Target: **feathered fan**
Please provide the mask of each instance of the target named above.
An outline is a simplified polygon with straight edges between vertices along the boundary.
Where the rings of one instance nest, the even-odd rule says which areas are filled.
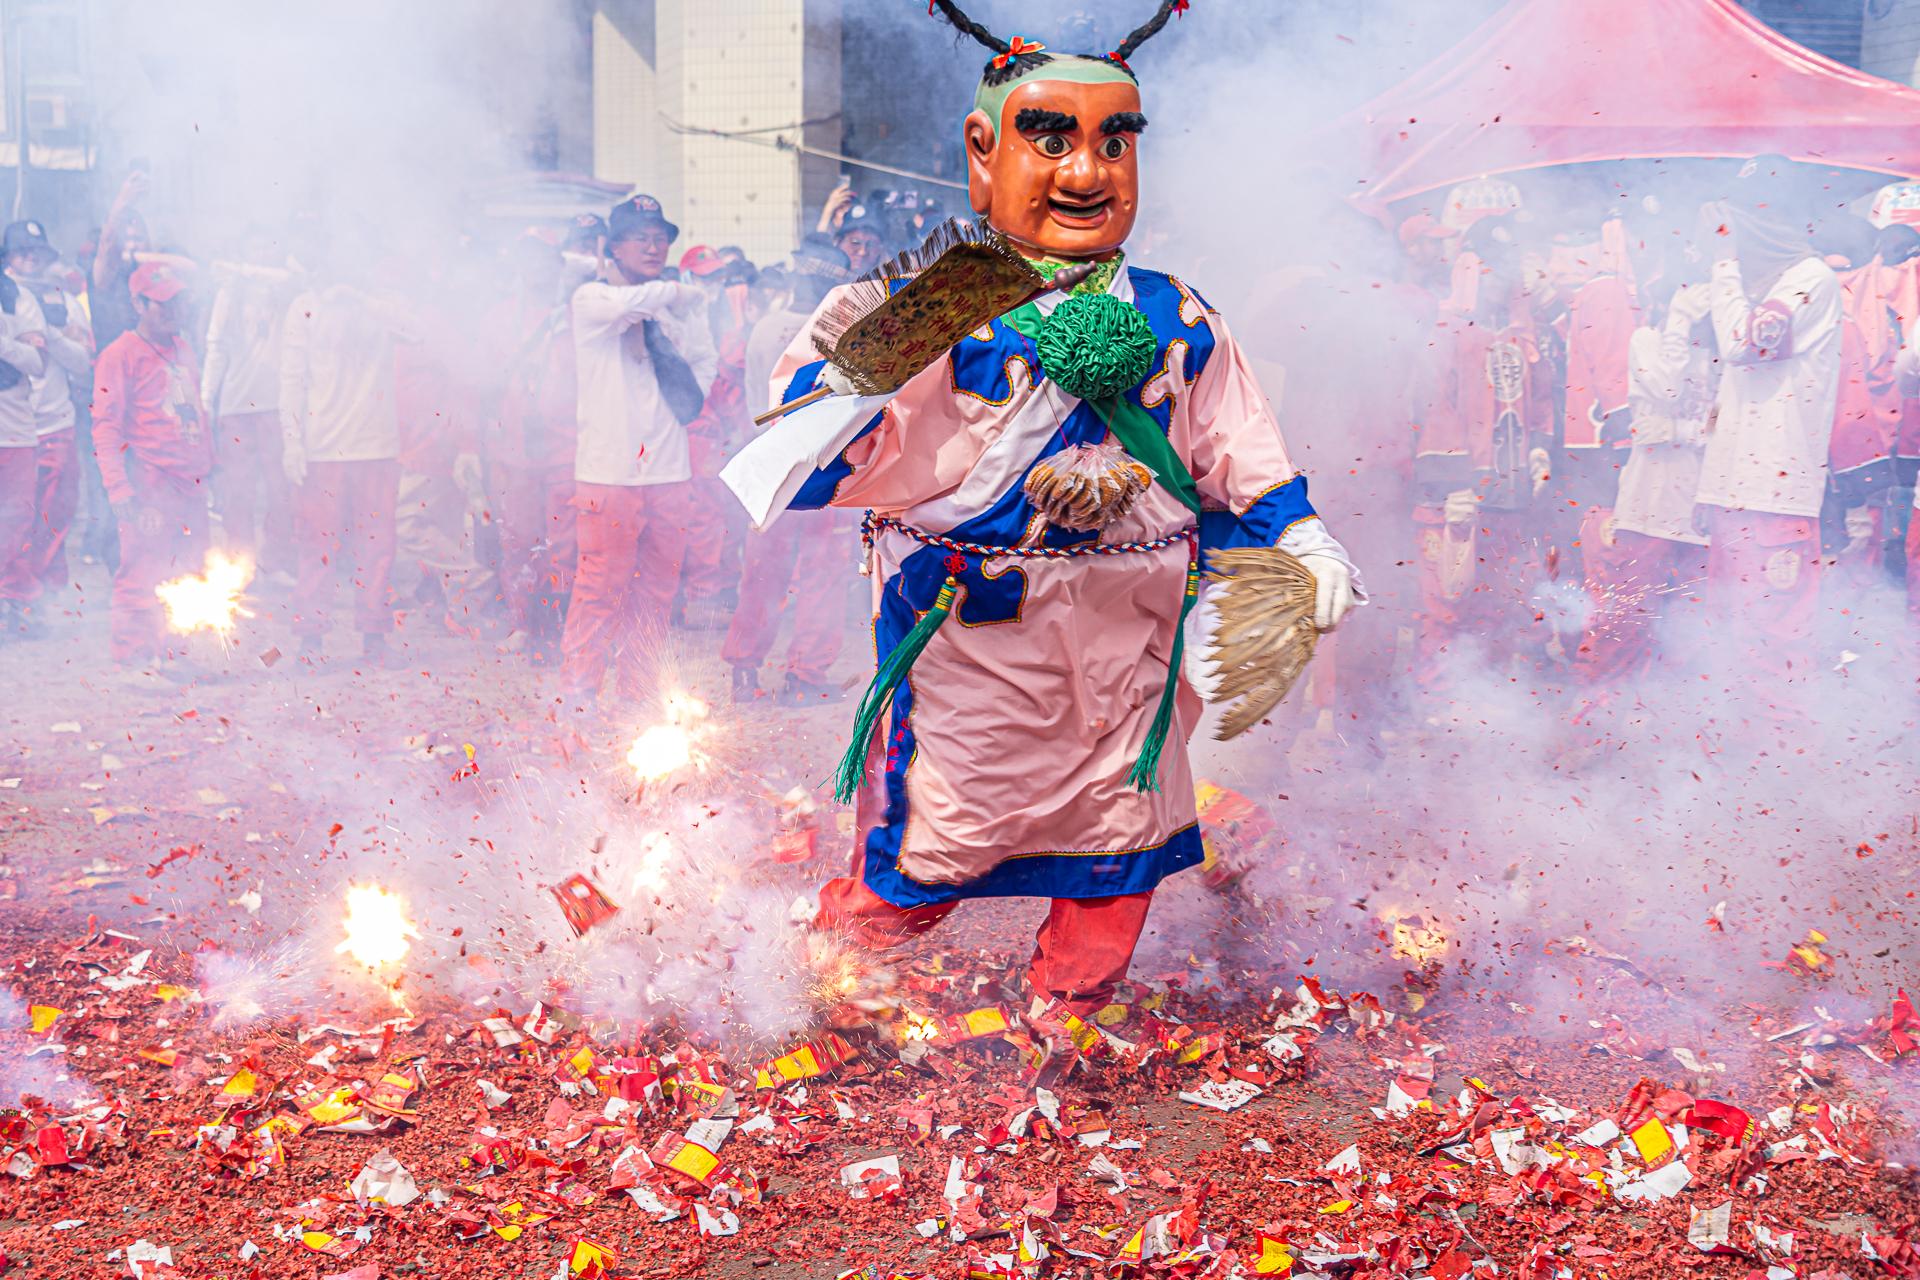
[[[1219,624],[1206,657],[1221,669],[1216,701],[1238,700],[1227,710],[1215,734],[1217,740],[1231,739],[1263,720],[1286,695],[1313,656],[1318,634],[1313,623],[1316,587],[1313,575],[1300,560],[1276,547],[1216,550],[1208,553],[1209,580],[1217,585],[1209,599],[1218,611]]]
[[[814,343],[820,355],[847,373],[861,395],[889,395],[973,331],[1053,289],[1071,289],[1094,271],[1095,263],[1069,264],[1048,278],[984,221],[948,220],[920,247],[897,256],[846,288],[826,306],[817,319]],[[756,426],[831,394],[824,386],[755,418]],[[893,285],[904,278],[908,282],[896,290]]]

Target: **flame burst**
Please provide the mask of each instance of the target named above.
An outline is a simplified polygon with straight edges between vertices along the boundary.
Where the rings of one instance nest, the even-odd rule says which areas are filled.
[[[666,721],[647,728],[636,737],[625,757],[637,781],[643,784],[662,780],[699,762],[695,747],[697,735],[704,729],[708,714],[705,704],[685,694],[675,693],[666,698]]]
[[[1439,923],[1429,915],[1424,916],[1414,911],[1389,910],[1380,917],[1388,929],[1392,954],[1401,959],[1424,965],[1440,961],[1450,950],[1450,939]]]
[[[237,617],[254,616],[240,604],[241,595],[254,577],[254,563],[246,556],[230,557],[218,550],[210,550],[206,555],[202,574],[183,576],[160,584],[154,590],[165,607],[169,629],[181,635],[208,629],[224,637],[233,629]]]
[[[398,895],[372,884],[349,886],[346,899],[345,936],[335,949],[336,953],[350,954],[355,961],[370,970],[378,970],[397,965],[410,950],[412,940],[421,936],[407,917],[404,900]]]

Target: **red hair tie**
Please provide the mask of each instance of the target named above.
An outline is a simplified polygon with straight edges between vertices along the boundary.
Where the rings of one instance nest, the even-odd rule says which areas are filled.
[[[1007,50],[994,58],[991,63],[995,69],[1005,69],[1017,56],[1042,51],[1047,47],[1038,41],[1028,41],[1017,35],[1009,40]]]

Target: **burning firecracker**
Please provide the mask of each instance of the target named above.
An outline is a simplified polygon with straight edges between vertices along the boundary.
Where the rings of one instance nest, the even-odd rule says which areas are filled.
[[[202,574],[183,576],[160,584],[154,590],[165,607],[169,629],[181,635],[208,629],[225,638],[232,630],[237,617],[253,616],[241,604],[241,596],[254,577],[254,563],[247,557],[230,557],[217,549],[207,552]]]
[[[397,965],[410,951],[411,941],[421,936],[406,914],[404,900],[398,895],[375,885],[350,885],[346,898],[346,915],[343,923],[344,937],[335,948],[336,953],[349,954],[359,965],[377,971]]]

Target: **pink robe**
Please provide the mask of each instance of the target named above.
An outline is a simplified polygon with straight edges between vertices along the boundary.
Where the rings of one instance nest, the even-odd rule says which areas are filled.
[[[885,658],[952,572],[961,584],[953,612],[915,663],[872,739],[858,807],[862,878],[878,895],[900,906],[1011,894],[1076,898],[1140,892],[1202,857],[1186,743],[1200,711],[1190,689],[1178,700],[1155,791],[1137,791],[1128,781],[1169,678],[1196,518],[1157,483],[1118,522],[1095,535],[1045,529],[1021,488],[1031,466],[1072,444],[1098,443],[1109,435],[1095,411],[1046,378],[1034,346],[1003,319],[975,332],[885,401],[829,401],[847,421],[819,430],[799,412],[777,423],[725,473],[757,519],[772,519],[769,505],[859,507],[960,545],[933,545],[888,526],[875,531],[872,552],[877,656]],[[1160,339],[1151,375],[1127,394],[1152,415],[1192,473],[1206,508],[1198,535],[1204,546],[1272,545],[1315,518],[1274,416],[1221,318],[1176,278],[1131,267],[1118,273],[1110,291],[1140,308]],[[775,398],[791,398],[813,387],[820,368],[808,326],[774,370]],[[1038,559],[978,551],[1040,542],[1049,547],[1170,541],[1156,549]]]

